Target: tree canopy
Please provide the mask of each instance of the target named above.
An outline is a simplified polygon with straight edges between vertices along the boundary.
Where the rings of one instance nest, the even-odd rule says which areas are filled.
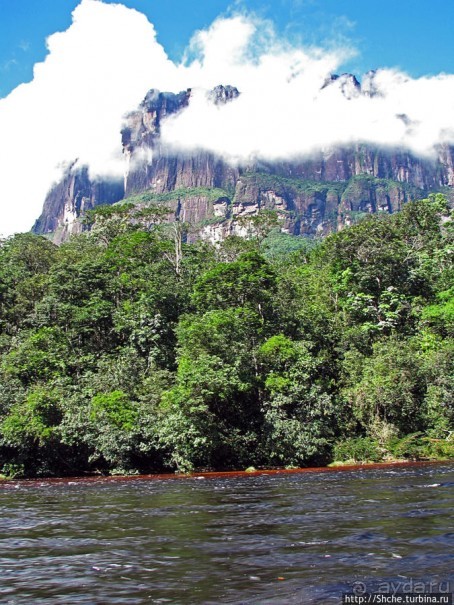
[[[86,218],[92,228],[58,247],[38,235],[20,234],[0,242],[0,470],[6,476],[64,475],[91,472],[147,472],[164,469],[183,470],[324,464],[337,460],[376,460],[388,457],[448,457],[453,455],[453,359],[454,299],[453,276],[453,215],[442,194],[406,205],[399,214],[370,216],[351,227],[318,242],[296,243],[278,235],[273,220],[251,230],[250,237],[242,242],[232,236],[216,247],[201,241],[185,245],[182,225],[155,227],[165,219],[164,214],[124,206],[97,210]]]

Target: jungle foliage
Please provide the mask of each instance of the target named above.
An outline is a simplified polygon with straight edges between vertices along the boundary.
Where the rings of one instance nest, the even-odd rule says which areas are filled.
[[[316,465],[341,460],[453,457],[453,361],[454,299],[453,276],[453,216],[442,194],[406,205],[398,215],[374,215],[314,245],[300,246],[273,231],[270,237],[229,238],[217,247],[200,241],[190,245],[184,243],[185,228],[160,224],[149,207],[146,217],[130,216],[127,206],[93,211],[88,219],[92,228],[58,247],[39,235],[19,234],[0,242],[0,470],[6,476],[72,475],[88,472],[125,473],[177,470]]]

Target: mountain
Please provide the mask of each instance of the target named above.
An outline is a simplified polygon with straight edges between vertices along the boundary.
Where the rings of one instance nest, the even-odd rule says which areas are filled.
[[[360,143],[347,147],[319,150],[309,157],[279,162],[254,161],[247,165],[232,165],[223,158],[202,150],[189,153],[175,151],[166,147],[160,139],[162,123],[170,116],[186,110],[191,100],[191,89],[174,94],[151,89],[137,110],[126,115],[121,135],[125,165],[124,180],[90,179],[88,168],[75,163],[68,167],[61,181],[48,192],[41,215],[32,229],[36,233],[50,235],[54,241],[61,242],[71,234],[83,230],[79,218],[83,212],[100,204],[111,204],[126,198],[139,204],[164,203],[170,210],[170,220],[177,219],[191,223],[195,236],[217,241],[228,235],[244,233],[245,220],[264,209],[274,210],[282,220],[282,227],[287,233],[310,236],[324,235],[350,224],[365,214],[380,212],[393,213],[400,210],[408,200],[424,197],[431,192],[445,190],[450,196],[454,185],[454,148],[444,145],[438,147],[436,160],[417,157],[406,150],[379,148]],[[359,95],[374,96],[373,74],[366,78],[361,86],[353,75],[330,76],[323,86],[336,84],[347,98]],[[234,103],[240,93],[235,87],[220,85],[206,94],[213,104]]]

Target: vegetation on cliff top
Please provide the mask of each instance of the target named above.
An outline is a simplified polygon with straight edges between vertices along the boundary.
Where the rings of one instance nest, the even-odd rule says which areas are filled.
[[[92,229],[57,248],[43,237],[23,233],[3,241],[0,250],[0,471],[9,476],[65,475],[87,472],[146,472],[164,469],[224,468],[321,464],[339,460],[379,460],[385,458],[433,458],[453,457],[453,334],[454,328],[453,251],[453,218],[442,195],[406,205],[400,214],[371,216],[310,248],[292,250],[283,237],[227,238],[218,248],[202,242],[185,246],[178,224],[172,229],[154,226],[160,210],[151,208],[145,220],[128,220],[128,207],[91,216]]]
[[[407,193],[414,198],[424,192],[416,186],[407,183],[384,178],[379,178],[371,174],[363,173],[356,175],[345,181],[313,181],[296,177],[286,177],[270,174],[258,172],[241,175],[241,180],[247,183],[255,184],[263,188],[276,189],[284,193],[288,192],[293,195],[301,194],[301,193],[309,195],[330,193],[346,199],[354,198],[357,191],[362,191],[365,189],[382,190],[388,192],[395,189],[400,190]]]
[[[168,192],[160,193],[153,192],[152,190],[132,195],[126,198],[122,202],[118,202],[120,205],[124,203],[143,204],[152,204],[178,202],[178,200],[190,198],[202,198],[212,202],[222,198],[229,198],[232,194],[223,189],[210,187],[190,187],[185,188],[179,188]]]

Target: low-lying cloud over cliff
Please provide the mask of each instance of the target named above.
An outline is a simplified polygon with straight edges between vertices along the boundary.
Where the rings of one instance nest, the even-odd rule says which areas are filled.
[[[361,91],[351,78],[342,77],[327,84],[330,74],[342,71],[342,63],[355,52],[349,48],[324,49],[296,47],[277,37],[271,24],[252,16],[238,15],[217,20],[209,29],[195,34],[184,61],[176,66],[157,42],[154,28],[142,14],[121,5],[105,4],[97,0],[83,0],[73,13],[73,23],[67,31],[52,35],[47,41],[49,53],[44,62],[35,66],[33,81],[20,86],[0,102],[0,129],[4,138],[0,153],[2,180],[0,210],[0,234],[28,229],[38,214],[48,188],[61,174],[62,166],[78,158],[81,163],[89,163],[92,175],[121,175],[123,168],[119,134],[124,113],[135,108],[150,87],[175,92],[189,88],[194,89],[189,107],[163,125],[162,136],[167,144],[179,149],[205,148],[224,155],[234,161],[245,161],[257,155],[267,159],[280,159],[309,154],[312,150],[361,141],[388,146],[403,146],[420,155],[430,155],[435,144],[442,142],[454,143],[454,76],[448,75],[414,79],[396,71],[384,70],[363,77]],[[230,103],[217,106],[207,101],[205,91],[219,84],[230,84],[240,89],[241,95]]]

